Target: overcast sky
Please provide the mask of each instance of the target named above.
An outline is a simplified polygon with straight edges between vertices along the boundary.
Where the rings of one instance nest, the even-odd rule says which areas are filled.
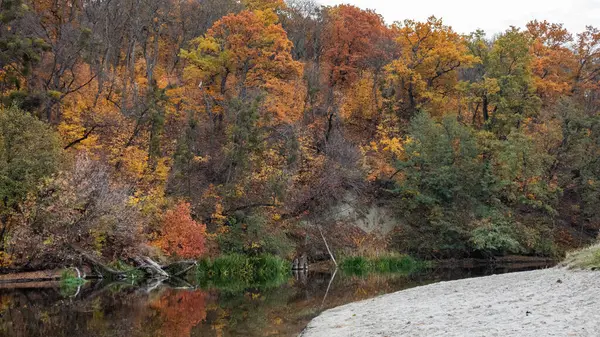
[[[563,23],[567,29],[573,33],[582,32],[587,24],[600,28],[600,0],[441,0],[344,0],[317,0],[326,5],[348,3],[364,8],[373,9],[384,17],[388,23],[406,19],[415,19],[421,21],[432,15],[443,18],[445,24],[452,26],[458,33],[469,33],[479,28],[483,29],[490,35],[504,31],[511,25],[522,27],[529,21],[533,19],[544,20],[555,23]]]

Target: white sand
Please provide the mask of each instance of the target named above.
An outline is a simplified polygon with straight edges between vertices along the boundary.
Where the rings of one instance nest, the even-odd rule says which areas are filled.
[[[398,292],[328,310],[312,320],[301,336],[305,337],[372,336],[408,336],[412,337],[451,336],[500,336],[504,337],[521,336],[533,337],[544,336],[600,336],[600,272],[577,271],[556,268],[529,272],[517,273],[439,283]]]

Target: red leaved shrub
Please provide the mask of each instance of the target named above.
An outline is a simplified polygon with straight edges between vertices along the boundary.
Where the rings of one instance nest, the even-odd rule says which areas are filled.
[[[206,226],[193,220],[190,213],[191,207],[189,203],[181,202],[175,208],[167,211],[163,218],[161,235],[157,243],[160,248],[167,254],[183,258],[197,258],[205,252],[206,230]]]

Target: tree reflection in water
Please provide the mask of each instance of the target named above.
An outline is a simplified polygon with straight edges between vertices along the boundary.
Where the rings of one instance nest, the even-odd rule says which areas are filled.
[[[312,318],[329,308],[420,285],[441,281],[514,271],[510,268],[492,269],[486,267],[482,269],[443,269],[406,276],[382,275],[368,275],[364,277],[350,277],[338,272],[335,277],[330,273],[314,273],[293,275],[282,284],[271,284],[243,290],[221,289],[176,289],[182,285],[139,288],[123,284],[86,284],[76,297],[67,297],[54,285],[46,283],[18,285],[21,288],[10,288],[0,284],[0,336],[21,337],[39,336],[48,337],[138,337],[275,336],[297,336]],[[540,268],[545,266],[530,266],[526,269]]]

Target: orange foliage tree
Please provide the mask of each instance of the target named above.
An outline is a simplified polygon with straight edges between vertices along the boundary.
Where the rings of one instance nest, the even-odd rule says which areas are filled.
[[[554,102],[560,95],[568,93],[572,88],[571,78],[576,65],[576,61],[575,56],[569,48],[569,44],[573,41],[572,35],[560,24],[552,24],[545,21],[540,22],[536,20],[527,24],[527,29],[533,40],[531,48],[532,57],[532,69],[538,94],[541,98],[549,101],[548,103]]]
[[[278,17],[271,8],[265,10],[245,11],[223,17],[213,25],[206,35],[191,41],[194,48],[182,51],[181,56],[190,63],[186,69],[188,79],[192,80],[192,85],[198,85],[200,90],[205,91],[204,99],[209,115],[212,106],[218,111],[224,100],[234,97],[245,98],[253,91],[262,91],[266,93],[266,109],[282,121],[297,118],[300,109],[296,102],[303,100],[296,95],[304,90],[301,82],[302,64],[294,60],[291,55],[292,44],[289,40],[285,31],[278,22]]]
[[[327,8],[324,15],[324,25],[321,39],[323,68],[322,73],[323,81],[327,86],[325,97],[325,109],[329,111],[326,125],[328,140],[339,110],[341,117],[345,119],[345,126],[355,132],[349,132],[352,136],[356,135],[355,140],[364,139],[365,130],[370,130],[372,135],[377,123],[381,100],[379,91],[381,75],[386,64],[391,60],[394,46],[389,30],[380,15],[370,10],[363,10],[357,7],[349,5],[341,5]]]
[[[157,243],[160,248],[169,255],[175,255],[184,258],[194,258],[200,256],[205,252],[206,231],[206,226],[193,220],[190,214],[191,208],[189,203],[180,203],[173,209],[167,211],[163,218],[163,223],[162,234]]]
[[[385,54],[387,50],[380,44],[384,41],[387,34],[387,28],[381,16],[370,10],[363,10],[357,7],[349,5],[340,5],[328,9],[322,41],[323,45],[323,58],[328,68],[327,77],[328,84],[332,87],[350,85],[359,78],[362,70],[377,67],[378,60],[385,62]]]

